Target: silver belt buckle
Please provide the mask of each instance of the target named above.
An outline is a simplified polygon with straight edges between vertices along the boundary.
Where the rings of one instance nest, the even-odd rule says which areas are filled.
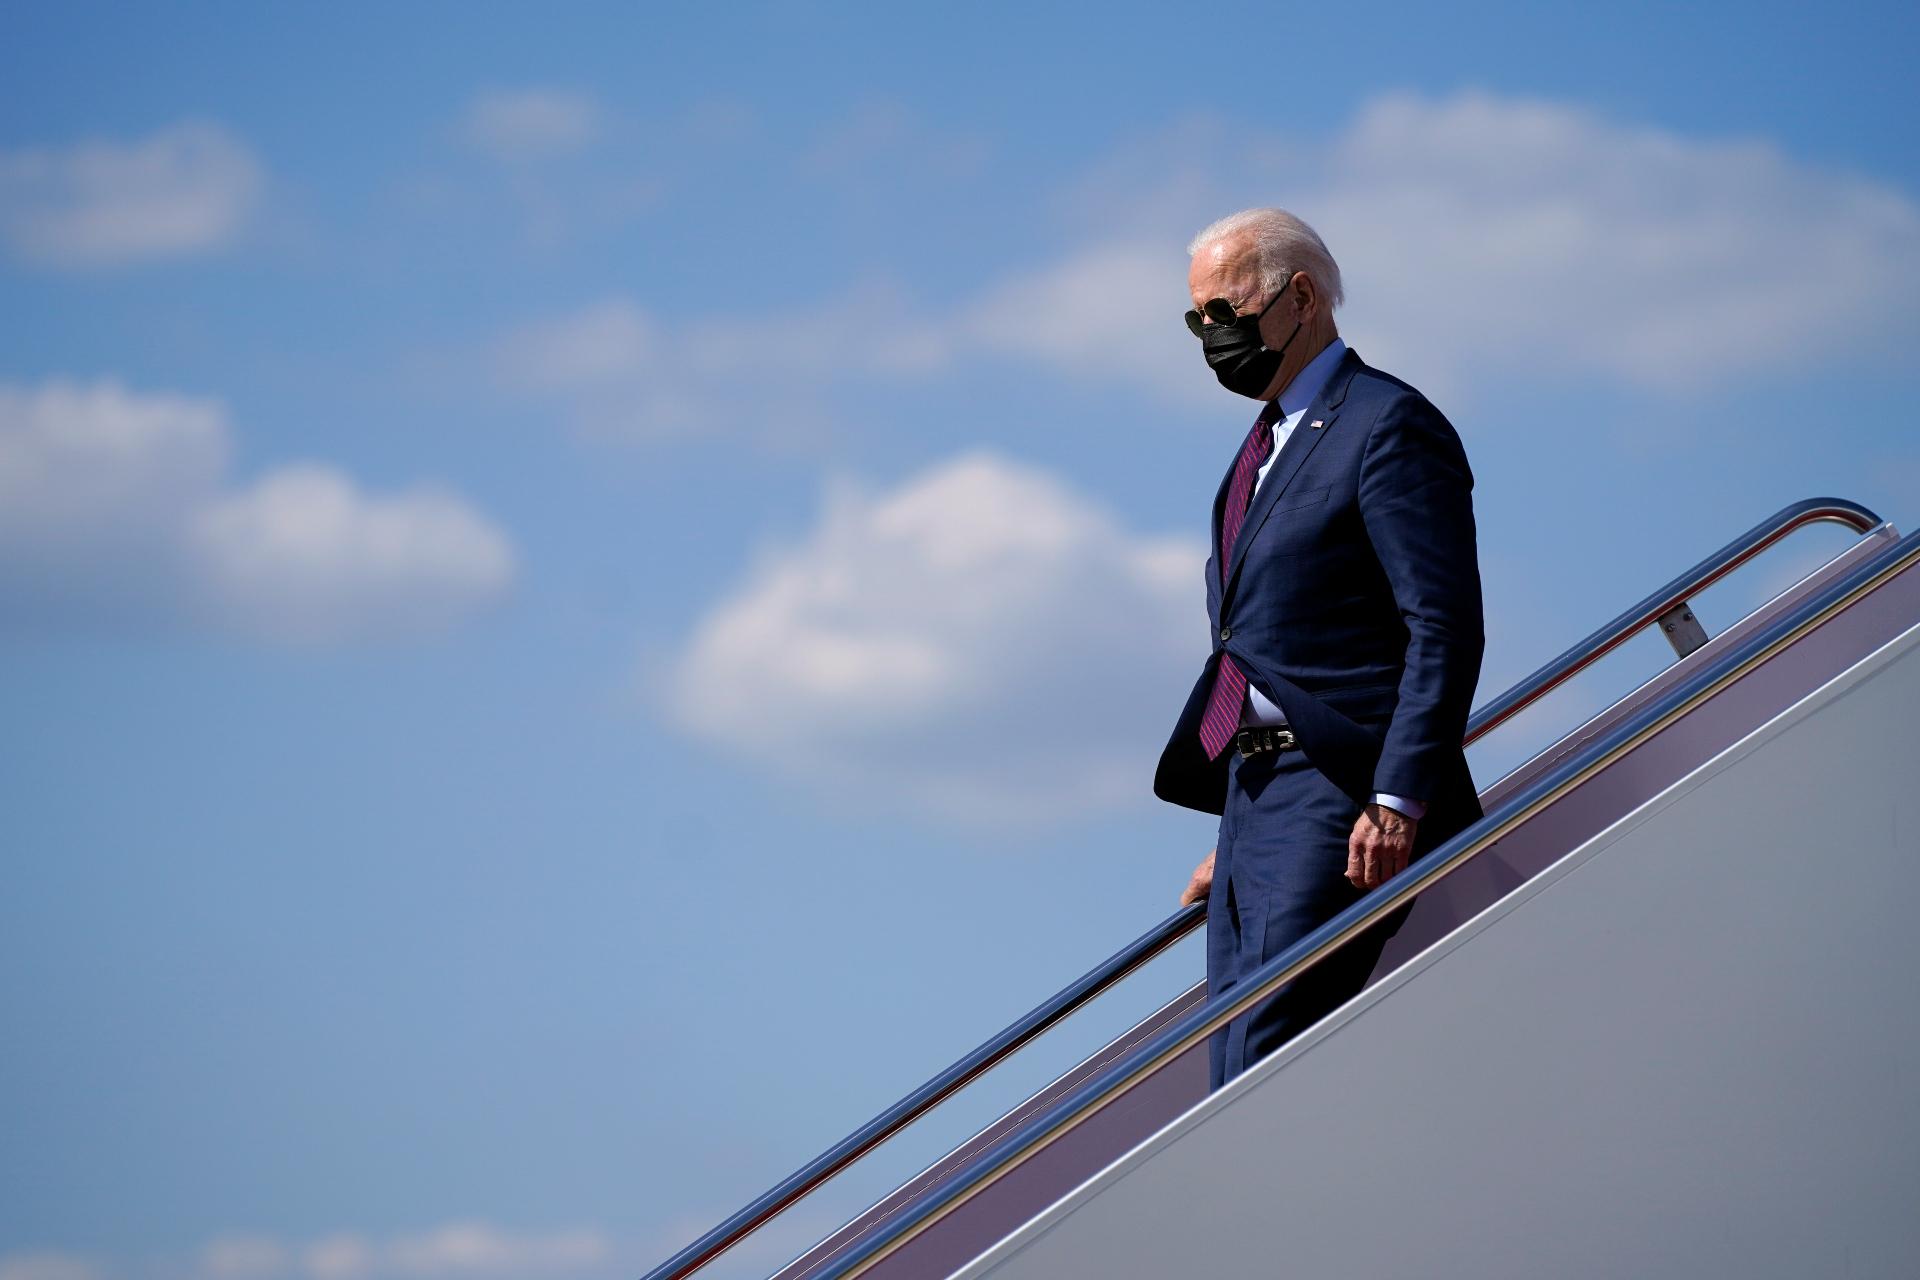
[[[1290,728],[1273,726],[1256,726],[1240,729],[1237,733],[1236,751],[1243,760],[1262,751],[1294,749],[1296,743],[1294,733]]]

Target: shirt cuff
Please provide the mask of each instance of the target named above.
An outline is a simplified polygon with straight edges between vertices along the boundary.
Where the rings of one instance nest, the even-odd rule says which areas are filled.
[[[1426,811],[1426,804],[1422,801],[1407,798],[1385,793],[1372,793],[1369,802],[1381,804],[1417,821],[1423,818]]]

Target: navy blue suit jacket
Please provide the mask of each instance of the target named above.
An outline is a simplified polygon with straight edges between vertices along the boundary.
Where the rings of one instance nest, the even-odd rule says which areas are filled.
[[[1231,747],[1209,762],[1197,733],[1221,654],[1230,653],[1251,683],[1283,711],[1309,761],[1359,804],[1378,791],[1427,801],[1419,844],[1429,846],[1482,816],[1462,745],[1485,642],[1469,464],[1454,427],[1419,391],[1364,362],[1349,348],[1286,442],[1254,499],[1229,555],[1224,589],[1218,563],[1221,520],[1231,466],[1215,498],[1205,586],[1214,647],[1160,758],[1153,789],[1163,800],[1215,814],[1223,812]]]

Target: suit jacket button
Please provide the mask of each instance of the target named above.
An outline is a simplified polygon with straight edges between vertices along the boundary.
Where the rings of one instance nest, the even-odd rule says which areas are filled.
[[[1232,632],[1230,627],[1222,626],[1220,634],[1221,641],[1225,641],[1231,638]]]

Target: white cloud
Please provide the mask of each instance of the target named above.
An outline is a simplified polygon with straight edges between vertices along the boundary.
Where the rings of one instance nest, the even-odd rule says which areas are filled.
[[[621,1245],[599,1230],[583,1228],[519,1234],[482,1221],[458,1221],[417,1233],[381,1237],[344,1231],[304,1241],[260,1235],[226,1235],[207,1242],[192,1260],[157,1258],[106,1267],[100,1259],[60,1253],[21,1253],[0,1257],[0,1280],[98,1280],[107,1275],[174,1277],[187,1273],[205,1280],[559,1280],[604,1272],[614,1266],[630,1270],[642,1265],[631,1242]]]
[[[1570,105],[1468,92],[1437,99],[1397,93],[1372,99],[1344,129],[1318,139],[1191,120],[1123,147],[1062,187],[1054,203],[1075,241],[936,315],[882,284],[752,321],[660,317],[630,298],[614,297],[509,334],[494,353],[509,385],[559,402],[594,434],[640,439],[761,431],[782,440],[830,422],[832,394],[864,379],[913,379],[983,354],[1042,365],[1078,381],[1141,388],[1177,405],[1219,404],[1221,394],[1183,325],[1187,236],[1221,212],[1258,203],[1288,203],[1322,230],[1342,264],[1349,298],[1341,328],[1368,358],[1441,395],[1507,378],[1601,378],[1660,393],[1699,391],[1779,369],[1894,349],[1920,335],[1920,207],[1904,193],[1860,175],[1821,170],[1762,142],[1708,140],[1610,119]],[[784,403],[777,434],[761,410],[773,395]],[[890,138],[883,113],[866,130]]]
[[[1212,217],[1246,205],[1283,203],[1316,224],[1342,264],[1349,299],[1341,325],[1370,358],[1420,382],[1452,383],[1522,374],[1597,375],[1656,390],[1700,389],[1788,364],[1798,368],[1860,346],[1886,351],[1916,335],[1920,313],[1911,284],[1920,274],[1920,209],[1907,194],[1866,177],[1808,165],[1763,142],[1704,139],[1616,121],[1574,106],[1469,92],[1438,99],[1398,93],[1373,99],[1344,131],[1320,141],[1245,131],[1231,149],[1217,144],[1221,128],[1177,127],[1100,164],[1062,199],[1070,226],[1102,225],[1107,233],[990,291],[971,308],[965,326],[998,349],[1028,355],[1076,377],[1141,385],[1183,401],[1212,383],[1174,315],[1186,305],[1184,240]],[[1019,320],[1043,299],[1071,299],[1076,326],[1039,326]]]
[[[233,241],[256,205],[263,178],[260,167],[242,141],[217,124],[189,120],[132,143],[92,140],[64,149],[34,149],[0,152],[0,234],[22,260],[64,267],[103,266],[212,250]]]
[[[196,512],[187,535],[212,603],[221,616],[241,630],[293,642],[329,642],[369,635],[418,634],[446,627],[505,590],[514,575],[514,557],[506,537],[455,494],[429,487],[389,496],[364,495],[349,477],[330,467],[308,463],[281,467],[242,491],[213,500]]]
[[[570,1274],[604,1265],[615,1252],[609,1239],[598,1231],[578,1230],[545,1235],[516,1235],[482,1222],[452,1223],[428,1232],[379,1241],[352,1234],[337,1235],[311,1243],[299,1251],[298,1271],[309,1280],[432,1280],[439,1277],[510,1277],[514,1280]]]
[[[230,441],[223,408],[214,400],[161,393],[134,395],[110,380],[84,385],[55,380],[33,390],[0,384],[0,545],[16,563],[21,557],[61,564],[96,556],[134,553],[180,523],[199,500],[218,484],[228,464]]]
[[[97,1280],[101,1273],[96,1265],[87,1259],[69,1254],[54,1252],[32,1252],[0,1256],[0,1280]]]
[[[616,298],[597,303],[560,317],[525,327],[501,346],[508,375],[529,388],[572,391],[642,379],[662,369],[662,342],[655,319],[629,300]]]
[[[293,1254],[288,1246],[270,1237],[248,1236],[226,1236],[210,1241],[201,1252],[200,1272],[210,1280],[267,1280],[284,1274],[291,1265]]]
[[[668,323],[626,297],[616,297],[522,327],[497,343],[491,358],[507,388],[559,403],[587,433],[610,438],[657,439],[696,434],[754,434],[791,444],[793,433],[824,421],[823,398],[831,388],[861,377],[902,378],[937,370],[950,358],[951,339],[935,324],[917,319],[895,288],[871,283],[809,308],[751,313],[750,323],[709,314]]]
[[[972,133],[950,133],[932,126],[907,104],[894,98],[868,98],[820,130],[794,157],[800,172],[846,191],[849,185],[878,181],[894,186],[920,176],[963,182],[979,176],[992,154],[986,138]]]
[[[238,489],[226,480],[231,434],[221,404],[209,399],[129,391],[111,380],[87,384],[53,381],[32,389],[0,385],[0,616],[41,621],[77,612],[118,616],[174,615],[282,642],[311,643],[417,634],[450,624],[505,592],[515,571],[507,537],[457,496],[431,487],[393,495],[368,495],[340,471],[313,462],[283,466]]]
[[[578,1230],[541,1236],[508,1234],[484,1223],[458,1223],[421,1235],[399,1238],[389,1243],[384,1251],[388,1272],[399,1276],[422,1277],[510,1274],[518,1276],[569,1272],[603,1263],[613,1253],[609,1240],[598,1231]]]
[[[963,312],[956,325],[961,340],[1003,355],[1041,362],[1085,381],[1145,385],[1182,401],[1219,403],[1220,393],[1180,315],[1190,304],[1185,295],[1186,263],[1179,244],[1118,241],[1096,244],[990,288]]]
[[[983,451],[952,458],[879,495],[843,480],[830,487],[819,526],[795,545],[770,549],[747,579],[700,622],[657,690],[671,716],[687,731],[748,753],[773,770],[849,793],[932,807],[959,819],[995,821],[1049,817],[1141,801],[1150,794],[1152,761],[1205,651],[1201,608],[1203,548],[1184,539],[1138,535],[1046,473]]]
[[[580,151],[592,142],[600,129],[601,114],[595,103],[583,93],[540,88],[482,93],[468,105],[464,122],[464,133],[471,145],[501,160],[516,161],[540,156]]]
[[[1351,296],[1365,300],[1364,320],[1397,349],[1422,350],[1477,373],[1523,367],[1597,373],[1656,388],[1702,386],[1915,330],[1912,281],[1920,277],[1920,209],[1904,194],[1868,179],[1799,163],[1767,143],[1699,140],[1652,128],[1624,126],[1577,108],[1470,93],[1436,102],[1402,94],[1369,106],[1329,155],[1326,195],[1307,202],[1350,267]]]
[[[299,1253],[301,1272],[315,1280],[359,1280],[373,1273],[375,1257],[374,1248],[362,1237],[349,1234],[339,1234],[309,1243]]]
[[[208,1280],[459,1280],[466,1277],[526,1280],[578,1274],[589,1269],[602,1269],[617,1256],[614,1243],[599,1230],[581,1229],[520,1235],[481,1221],[454,1222],[424,1232],[379,1238],[349,1231],[302,1242],[255,1236],[218,1237],[201,1250],[198,1271]]]

